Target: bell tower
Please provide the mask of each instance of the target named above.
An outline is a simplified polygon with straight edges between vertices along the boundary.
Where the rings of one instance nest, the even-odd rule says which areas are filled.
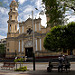
[[[16,37],[14,35],[17,31],[18,18],[18,5],[16,1],[14,0],[13,0],[10,5],[10,10],[8,14],[9,16],[9,20],[7,21],[8,23],[8,32],[7,37]]]

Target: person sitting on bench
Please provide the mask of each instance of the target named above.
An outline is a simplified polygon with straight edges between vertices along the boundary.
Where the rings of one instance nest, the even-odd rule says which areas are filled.
[[[62,71],[61,72],[64,70],[63,69],[63,61],[62,57],[60,57],[58,58],[59,62],[58,67],[58,72]]]
[[[66,56],[65,55],[64,61],[66,72],[69,67],[70,69],[70,64]]]

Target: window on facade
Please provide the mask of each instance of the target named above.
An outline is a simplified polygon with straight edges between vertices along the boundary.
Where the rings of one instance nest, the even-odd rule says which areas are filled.
[[[9,49],[6,50],[9,51]]]
[[[11,14],[10,19],[12,19],[12,15]]]
[[[12,8],[9,9],[12,11]]]
[[[15,11],[15,8],[14,9]]]
[[[11,24],[10,26],[10,32],[11,30]]]

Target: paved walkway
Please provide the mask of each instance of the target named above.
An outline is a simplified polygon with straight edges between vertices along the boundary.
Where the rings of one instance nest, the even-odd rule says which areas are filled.
[[[71,70],[73,71],[67,72],[60,72],[60,73],[56,71],[55,70],[49,73],[45,70],[40,70],[36,71],[31,71],[21,72],[17,72],[5,71],[0,71],[0,75],[75,75],[75,71]]]
[[[23,64],[23,65],[28,67],[29,71],[22,72],[18,72],[11,70],[13,69],[9,70],[1,70],[0,68],[0,75],[75,75],[75,63],[71,63],[71,71],[69,72],[61,72],[59,74],[57,70],[53,70],[52,72],[48,73],[50,72],[47,72],[46,68],[47,70],[48,63],[36,63],[36,71],[33,71],[32,68],[33,68],[32,65],[33,67],[32,63],[27,63]],[[1,62],[0,67],[2,64]],[[19,67],[19,64],[18,65]]]

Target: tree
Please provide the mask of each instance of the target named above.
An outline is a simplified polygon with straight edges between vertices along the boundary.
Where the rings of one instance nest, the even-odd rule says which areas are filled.
[[[66,44],[67,48],[68,49],[72,52],[70,53],[71,55],[74,48],[75,50],[75,22],[72,22],[68,24],[65,31],[66,37],[67,35],[65,42],[66,40]]]
[[[61,5],[65,7],[67,7],[75,11],[75,0],[59,0],[61,1]]]
[[[64,15],[67,10],[68,12],[70,8],[71,9],[75,12],[75,0],[43,0],[41,1],[45,4],[46,14],[49,19],[48,24],[48,26],[52,26],[51,27],[64,24],[68,19],[64,18],[68,15]],[[72,15],[74,14],[73,12]]]
[[[5,49],[5,45],[4,44],[0,44],[0,57],[4,57],[6,52]]]
[[[45,5],[46,13],[47,17],[51,20],[48,21],[48,26],[54,27],[52,26],[62,25],[64,22],[64,6],[63,8],[60,4],[60,1],[54,0],[42,0]],[[50,25],[49,26],[49,24],[50,24]]]
[[[54,26],[48,34],[47,32],[47,34],[44,41],[44,45],[45,49],[52,51],[61,51],[62,49],[61,44],[62,46],[62,40],[61,39],[62,35],[63,31],[62,33],[63,27],[64,26]]]
[[[75,49],[75,22],[72,22],[67,25],[63,26],[57,26],[53,27],[49,33],[47,33],[47,34],[44,41],[44,47],[48,50],[53,51],[55,51],[68,50],[66,49],[70,50],[71,53],[69,54],[72,54],[72,50]]]

